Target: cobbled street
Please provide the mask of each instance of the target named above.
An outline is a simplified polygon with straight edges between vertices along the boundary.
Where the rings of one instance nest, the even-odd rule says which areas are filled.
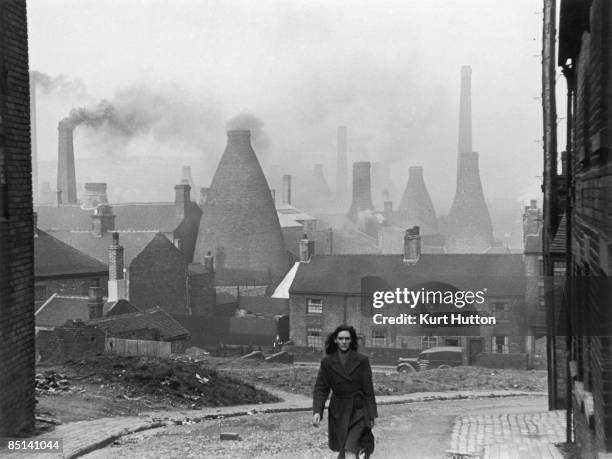
[[[335,454],[327,450],[327,432],[325,420],[322,428],[317,429],[311,426],[311,414],[303,412],[263,414],[207,421],[196,424],[158,428],[123,437],[114,444],[84,456],[88,458],[167,457],[248,458],[336,458]],[[509,413],[518,419],[533,417],[533,413],[541,413],[547,410],[545,397],[512,397],[507,398],[421,402],[383,406],[379,407],[379,419],[374,431],[377,442],[375,457],[388,458],[442,458],[451,449],[454,429],[457,421],[468,416],[491,416]],[[241,440],[219,440],[220,433],[238,433]]]

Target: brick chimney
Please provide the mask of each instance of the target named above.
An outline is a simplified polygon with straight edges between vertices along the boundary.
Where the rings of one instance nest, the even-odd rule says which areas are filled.
[[[89,319],[94,319],[103,317],[103,307],[104,305],[102,288],[97,286],[90,286],[88,293],[88,305]]]
[[[523,238],[525,242],[526,237],[530,235],[537,235],[539,232],[542,225],[542,210],[537,208],[537,200],[531,200],[530,205],[525,207],[525,210],[523,216]]]
[[[415,226],[411,228],[406,230],[404,238],[404,257],[403,261],[407,264],[415,264],[419,261],[421,253],[421,240],[419,226]]]
[[[190,194],[191,186],[188,184],[182,183],[184,184],[175,185],[175,208],[177,217],[182,220],[187,215],[191,201],[190,200]]]
[[[112,236],[112,243],[109,247],[108,251],[109,263],[108,298],[108,301],[116,301],[122,299],[129,299],[127,281],[124,274],[124,249],[119,243],[119,233],[113,231]]]
[[[337,165],[336,188],[337,194],[342,195],[346,194],[347,190],[347,126],[339,126],[337,130]]]
[[[181,179],[181,183],[184,184],[189,184],[193,190],[194,188],[195,190],[195,186],[191,173],[191,167],[189,166],[182,166]]]
[[[62,205],[62,192],[61,190],[57,190],[55,193],[56,197],[55,202],[56,207],[58,207]]]
[[[115,216],[110,205],[106,204],[102,204],[94,209],[94,212],[91,216],[92,220],[92,232],[95,236],[102,237],[108,232],[115,230]]]
[[[67,118],[58,123],[58,165],[57,190],[62,191],[62,199],[65,204],[77,204],[76,184],[74,155],[73,136],[74,126]]]
[[[373,211],[374,209],[372,202],[371,191],[370,162],[355,162],[353,165],[353,180],[352,203],[347,216],[353,221],[356,221],[359,212],[368,210]]]
[[[287,174],[285,174],[284,176],[283,174],[282,195],[282,203],[291,205],[291,179],[292,179],[291,175]]]
[[[89,182],[84,184],[85,191],[82,202],[81,207],[84,209],[92,209],[96,207],[101,204],[108,204],[107,193],[107,184],[98,182]]]
[[[299,241],[299,254],[301,263],[309,263],[311,258],[314,254],[314,241],[309,240],[306,234],[304,234],[302,240]]]
[[[30,74],[29,84],[30,82],[30,121],[32,162],[32,186],[33,202],[36,203],[40,202],[40,199],[38,187],[38,173],[37,150],[37,127],[36,112],[37,114],[36,105],[36,85],[34,77]]]

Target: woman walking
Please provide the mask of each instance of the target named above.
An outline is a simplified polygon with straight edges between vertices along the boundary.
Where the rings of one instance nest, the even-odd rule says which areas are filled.
[[[328,411],[328,424],[329,444],[330,450],[339,452],[339,458],[354,459],[359,455],[360,451],[364,451],[367,459],[374,450],[374,438],[371,430],[377,416],[377,408],[373,389],[371,368],[367,356],[357,353],[358,344],[355,330],[352,326],[342,325],[328,336],[325,345],[326,356],[322,359],[313,394],[313,425],[318,428],[323,415],[325,403],[331,389],[332,393]]]

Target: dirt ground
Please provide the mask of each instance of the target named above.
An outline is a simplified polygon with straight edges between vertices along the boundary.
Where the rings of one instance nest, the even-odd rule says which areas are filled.
[[[151,359],[132,357],[103,356],[60,365],[41,365],[37,367],[37,416],[43,425],[116,416],[135,415],[146,411],[157,410],[196,409],[207,406],[223,406],[257,402],[262,403],[274,402],[280,399],[254,386],[266,387],[310,397],[318,368],[235,358],[212,357],[202,352],[192,352],[169,360]],[[504,390],[546,391],[546,371],[498,370],[473,367],[457,367],[443,370],[431,370],[409,374],[400,374],[394,371],[374,373],[374,387],[377,395],[396,395],[430,391],[479,390]]]

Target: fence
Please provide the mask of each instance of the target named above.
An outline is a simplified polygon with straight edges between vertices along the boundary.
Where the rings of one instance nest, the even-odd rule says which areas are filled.
[[[139,340],[114,338],[105,338],[105,353],[112,353],[120,355],[135,356],[168,357],[172,351],[170,342]]]

